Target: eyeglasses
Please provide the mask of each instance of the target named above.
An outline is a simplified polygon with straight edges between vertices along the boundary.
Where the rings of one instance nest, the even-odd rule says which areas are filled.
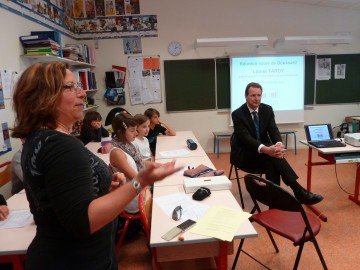
[[[183,210],[180,204],[179,206],[175,207],[175,209],[173,211],[172,215],[172,219],[176,221],[180,220],[180,219],[182,215],[182,210]]]
[[[82,86],[82,84],[80,83],[68,83],[70,84],[66,84],[62,87],[65,89],[67,89],[71,91],[72,92],[80,93],[78,92],[83,89]]]

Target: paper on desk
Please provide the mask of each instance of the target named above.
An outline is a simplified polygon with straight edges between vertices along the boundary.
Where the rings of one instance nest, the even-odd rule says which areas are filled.
[[[162,157],[166,157],[169,158],[182,156],[187,155],[190,153],[190,150],[186,149],[179,149],[177,150],[161,151],[159,153]]]
[[[186,221],[184,220],[191,219],[196,221],[208,210],[209,206],[195,201],[191,199],[184,193],[178,192],[180,193],[173,193],[168,195],[157,197],[153,199],[158,206],[171,218],[173,211],[177,206],[181,205],[182,209],[182,215],[181,220]]]
[[[198,220],[196,225],[190,229],[191,233],[217,238],[221,240],[229,241],[229,242],[233,240],[233,238],[241,224],[249,218],[251,214],[244,212],[240,210],[237,210],[223,206],[211,206],[202,217]]]
[[[7,219],[3,221],[0,221],[0,229],[18,228],[23,227],[29,224],[33,221],[33,217],[29,210],[10,210],[10,212]]]

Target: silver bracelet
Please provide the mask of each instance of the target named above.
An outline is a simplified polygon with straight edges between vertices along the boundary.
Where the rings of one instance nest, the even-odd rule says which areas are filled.
[[[135,179],[137,178],[133,178],[131,181],[131,183],[134,189],[135,189],[137,193],[138,195],[141,191],[141,186],[140,182]]]

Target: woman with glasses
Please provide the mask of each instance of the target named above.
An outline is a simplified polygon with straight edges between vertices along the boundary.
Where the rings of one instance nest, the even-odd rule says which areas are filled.
[[[70,135],[74,123],[83,118],[83,100],[86,94],[78,84],[74,75],[63,62],[54,62],[50,63],[35,63],[23,72],[16,86],[13,97],[13,105],[15,112],[15,120],[12,137],[23,139],[22,165],[24,176],[24,184],[31,211],[37,228],[36,235],[28,249],[26,261],[26,270],[55,269],[102,269],[118,270],[114,239],[117,216],[134,197],[145,187],[179,170],[172,162],[160,167],[150,165],[141,171],[129,182],[125,183],[124,175],[120,173],[111,174],[107,165],[95,155],[86,149],[81,141]]]

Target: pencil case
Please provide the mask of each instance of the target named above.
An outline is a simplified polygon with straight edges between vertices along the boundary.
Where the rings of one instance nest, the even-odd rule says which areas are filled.
[[[184,171],[183,175],[192,178],[203,177],[214,176],[218,176],[224,174],[224,170],[216,170],[202,164],[195,168],[189,169]]]

